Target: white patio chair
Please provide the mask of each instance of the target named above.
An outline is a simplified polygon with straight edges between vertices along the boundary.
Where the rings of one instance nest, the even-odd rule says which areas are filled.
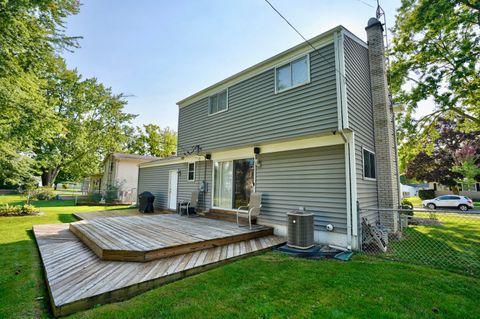
[[[179,203],[179,212],[181,216],[182,214],[183,209],[185,209],[187,217],[189,217],[189,208],[195,208],[196,211],[198,201],[199,193],[198,191],[193,191],[191,195],[191,197],[190,201],[183,201]]]
[[[260,215],[260,211],[262,206],[261,203],[262,193],[251,193],[250,198],[248,206],[242,206],[237,208],[236,220],[239,227],[242,227],[239,222],[239,217],[243,217],[248,218],[249,224],[249,228],[252,229],[252,218],[256,218]],[[246,209],[244,208],[248,209],[246,211],[242,211],[242,209]]]

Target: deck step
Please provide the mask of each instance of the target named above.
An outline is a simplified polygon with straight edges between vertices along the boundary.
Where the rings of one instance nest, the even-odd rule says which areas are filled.
[[[200,217],[190,218],[173,214],[163,214],[165,215],[135,216],[90,219],[69,224],[69,230],[75,235],[99,257],[104,260],[145,262],[157,259],[165,258],[214,247],[235,243],[241,241],[273,235],[273,228],[264,226],[258,226],[253,229],[246,227],[239,227],[234,223]]]

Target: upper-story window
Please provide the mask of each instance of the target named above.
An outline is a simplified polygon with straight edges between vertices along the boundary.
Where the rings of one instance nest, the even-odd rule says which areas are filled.
[[[225,90],[209,97],[209,114],[213,114],[228,110],[228,90]]]
[[[292,61],[275,69],[275,89],[277,93],[292,88],[305,84],[310,82],[310,77],[309,56],[307,55]]]

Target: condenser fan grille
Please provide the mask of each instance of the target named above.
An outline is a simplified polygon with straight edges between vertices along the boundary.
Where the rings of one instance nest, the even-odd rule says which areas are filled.
[[[287,245],[294,248],[306,249],[311,248],[314,244],[314,216],[312,213],[308,213],[302,212],[295,211],[287,213],[288,227],[288,234]]]

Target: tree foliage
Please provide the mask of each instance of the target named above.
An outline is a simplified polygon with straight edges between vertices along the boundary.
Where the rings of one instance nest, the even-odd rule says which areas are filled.
[[[152,124],[139,128],[131,127],[131,121],[135,116],[124,111],[126,100],[122,94],[116,94],[93,78],[83,79],[77,70],[69,70],[61,56],[63,51],[78,48],[77,37],[70,37],[65,34],[64,22],[68,16],[79,13],[79,0],[20,0],[16,1],[0,1],[0,115],[0,182],[11,185],[22,185],[24,189],[33,187],[36,182],[34,176],[42,175],[43,185],[51,186],[55,180],[78,180],[101,169],[101,162],[106,154],[113,151],[166,156],[176,150],[176,132]]]
[[[50,75],[48,80],[49,84],[45,93],[49,104],[54,110],[57,120],[61,127],[61,131],[50,139],[43,139],[37,142],[34,148],[34,157],[37,166],[41,172],[43,185],[51,186],[60,171],[64,169],[68,171],[70,175],[77,176],[91,174],[96,172],[101,158],[108,152],[121,150],[123,140],[127,139],[122,135],[124,126],[128,124],[135,116],[124,112],[125,100],[123,95],[116,95],[93,78],[83,80],[76,70],[68,70],[62,60],[58,60],[55,70]]]
[[[421,154],[427,159],[427,154],[432,154],[435,145],[430,143],[440,136],[436,123],[438,118],[446,118],[459,123],[458,130],[467,132],[480,131],[480,2],[473,0],[440,0],[436,1],[422,0],[402,0],[402,4],[397,12],[393,35],[393,46],[389,53],[391,61],[390,74],[391,86],[394,100],[405,106],[406,112],[397,116],[400,168],[403,173],[409,162]],[[434,109],[422,109],[424,101],[434,102]]]
[[[423,0],[403,0],[402,4],[397,13],[395,25],[393,29],[393,48],[391,52],[392,61],[391,74],[393,92],[396,99],[408,108],[402,124],[406,127],[412,128],[412,124],[428,124],[440,116],[453,116],[463,119],[462,126],[467,130],[480,130],[480,2],[473,0],[439,0],[435,1]],[[429,99],[434,100],[435,109],[419,122],[415,121],[412,115],[418,107],[418,103]]]
[[[480,131],[466,133],[459,130],[461,123],[443,119],[439,119],[438,123],[435,127],[438,134],[433,137],[427,137],[427,142],[434,147],[429,151],[425,150],[416,155],[406,166],[405,173],[407,178],[413,178],[420,181],[437,182],[450,187],[454,187],[459,183],[474,180],[480,180],[478,173],[471,173],[480,167]]]
[[[177,139],[177,135],[175,131],[169,128],[162,128],[155,124],[147,124],[142,127],[130,127],[126,128],[126,134],[130,137],[126,144],[125,149],[129,152],[141,155],[148,155],[160,157],[165,157],[169,156],[176,151]]]
[[[58,50],[62,48],[76,47],[76,38],[66,36],[63,27],[65,17],[78,12],[79,2],[75,0],[23,0],[21,1],[0,1],[0,112],[2,116],[0,120],[0,179],[7,182],[21,184],[32,182],[32,162],[29,155],[35,142],[41,139],[48,139],[59,131],[54,112],[47,103],[44,93],[46,82],[45,75]]]

